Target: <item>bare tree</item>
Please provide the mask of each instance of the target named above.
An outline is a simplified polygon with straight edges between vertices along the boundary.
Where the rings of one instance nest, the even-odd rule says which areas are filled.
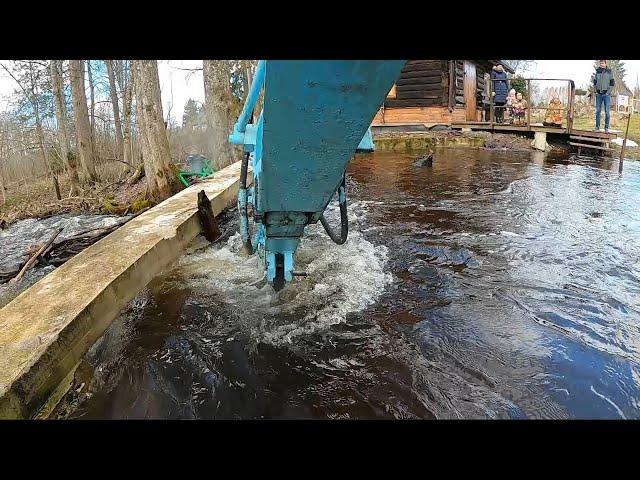
[[[135,90],[137,114],[140,136],[142,140],[143,156],[145,173],[151,197],[157,200],[166,198],[179,190],[179,183],[175,169],[171,162],[170,148],[163,116],[160,86],[157,63],[155,60],[133,60],[132,65],[135,78]]]
[[[95,141],[96,143],[95,134],[95,101],[94,84],[91,66],[91,59],[86,61],[89,88],[90,92],[90,102],[89,115],[91,131],[92,145],[94,149],[94,157],[95,155]]]
[[[70,179],[71,187],[70,196],[75,196],[78,192],[79,177],[76,169],[75,160],[72,155],[69,136],[67,129],[68,123],[66,105],[63,92],[62,69],[62,61],[58,60],[50,60],[50,73],[55,106],[57,129],[61,153],[61,155]]]
[[[231,131],[233,124],[231,112],[232,99],[230,83],[230,63],[226,60],[203,60],[203,76],[205,95],[205,108],[209,140],[208,151],[214,167],[221,168],[235,162],[235,153],[228,141],[228,136]]]
[[[523,75],[530,72],[536,65],[537,62],[534,60],[505,60],[513,69],[516,75]]]
[[[83,172],[83,182],[93,182],[97,181],[97,176],[95,168],[93,150],[91,130],[87,107],[87,101],[85,92],[83,60],[70,60],[70,77],[72,93],[74,117],[74,121],[80,160]]]
[[[123,161],[132,167],[127,167],[128,172],[136,163],[134,159],[132,141],[132,127],[131,123],[132,113],[132,106],[134,82],[135,81],[130,61],[122,60],[117,60],[115,63],[115,76],[121,92],[123,92],[123,107],[122,130],[123,152]]]
[[[2,131],[0,133],[0,190],[2,194],[2,204],[4,205],[6,202],[6,193],[7,189],[4,170],[8,149],[9,151],[6,132],[7,130],[6,126],[3,121],[2,127]]]
[[[26,73],[24,81],[20,81],[6,66],[2,65],[5,70],[16,82],[24,94],[30,104],[33,111],[37,138],[43,164],[44,164],[48,175],[51,179],[57,199],[60,201],[61,197],[58,179],[48,158],[46,151],[46,143],[42,126],[40,111],[38,86],[41,80],[33,65],[35,61],[29,60],[25,62],[26,64]]]
[[[109,82],[110,97],[113,109],[116,138],[117,145],[118,157],[124,159],[124,152],[122,126],[120,116],[119,105],[113,64],[113,60],[105,60]]]

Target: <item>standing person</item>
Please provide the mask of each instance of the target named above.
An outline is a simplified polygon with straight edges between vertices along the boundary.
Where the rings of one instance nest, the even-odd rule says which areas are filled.
[[[495,108],[495,115],[497,123],[503,123],[504,119],[504,112],[509,88],[508,87],[507,75],[502,65],[500,64],[494,66],[491,73],[492,93],[493,101]]]
[[[593,84],[596,97],[596,110],[595,131],[600,131],[600,119],[602,107],[604,106],[605,114],[605,132],[608,132],[610,119],[610,94],[612,89],[615,84],[614,78],[611,70],[607,65],[607,60],[600,60],[592,79],[592,84]]]

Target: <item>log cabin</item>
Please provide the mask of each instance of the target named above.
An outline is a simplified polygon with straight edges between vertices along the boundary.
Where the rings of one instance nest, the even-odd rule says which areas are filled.
[[[499,60],[409,60],[404,66],[398,79],[389,92],[382,106],[374,118],[371,126],[376,127],[399,125],[425,125],[444,124],[449,125],[454,122],[475,121],[484,121],[484,113],[489,101],[488,79],[493,66],[501,63],[508,74],[515,72],[505,61]]]

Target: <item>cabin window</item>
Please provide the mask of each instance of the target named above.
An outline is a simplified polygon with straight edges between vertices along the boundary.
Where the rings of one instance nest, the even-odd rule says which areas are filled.
[[[387,98],[395,99],[396,97],[396,85],[394,84],[391,88],[387,95]]]

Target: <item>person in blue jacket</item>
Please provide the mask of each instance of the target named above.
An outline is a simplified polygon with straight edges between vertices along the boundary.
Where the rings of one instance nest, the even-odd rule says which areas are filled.
[[[502,65],[500,64],[494,66],[491,73],[492,93],[495,117],[498,123],[503,123],[504,119],[504,107],[506,103],[509,89],[507,75]]]

